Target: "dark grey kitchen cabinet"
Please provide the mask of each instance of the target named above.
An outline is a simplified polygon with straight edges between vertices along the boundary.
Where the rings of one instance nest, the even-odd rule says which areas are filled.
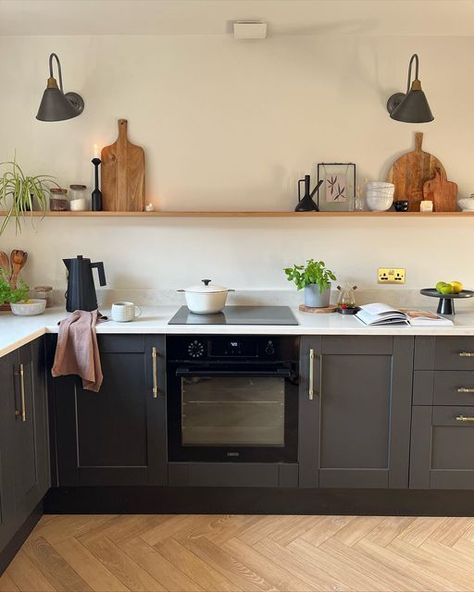
[[[15,396],[14,373],[15,365],[17,361],[17,354],[13,353],[0,358],[0,402],[1,406],[0,421],[0,553],[6,545],[14,533],[15,517],[14,493],[11,484],[11,461],[9,464],[9,453],[12,447],[11,438],[11,418],[15,411],[14,406]]]
[[[410,476],[410,487],[418,489],[474,489],[474,407],[464,406],[413,406]]]
[[[40,339],[18,350],[18,365],[15,373],[16,381],[16,418],[11,420],[12,427],[14,450],[12,456],[14,461],[16,513],[26,519],[48,490],[50,483],[49,458],[48,419],[46,383],[46,375],[44,349],[44,340]]]
[[[57,468],[56,484],[63,486],[162,485],[167,483],[166,394],[165,381],[165,336],[123,335],[99,335],[98,340],[104,380],[99,393],[84,390],[80,378],[75,376],[60,377],[51,381],[54,410],[55,452]]]
[[[2,407],[0,422],[0,550],[6,545],[14,534],[32,514],[48,490],[50,482],[48,424],[46,382],[46,371],[43,340],[39,339],[0,359],[0,376]]]
[[[409,337],[375,336],[323,336],[319,337],[303,337],[301,343],[299,419],[299,487],[342,488],[406,488],[408,484],[409,453],[414,339]]]
[[[421,489],[474,489],[474,338],[469,336],[449,337],[416,337],[415,356],[414,392],[412,419],[410,474],[410,487]]]

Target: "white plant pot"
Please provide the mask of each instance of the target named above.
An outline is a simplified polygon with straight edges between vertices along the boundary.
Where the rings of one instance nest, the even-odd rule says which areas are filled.
[[[330,288],[326,289],[321,293],[318,285],[313,284],[304,288],[304,302],[306,306],[314,308],[319,308],[328,307],[330,303]]]

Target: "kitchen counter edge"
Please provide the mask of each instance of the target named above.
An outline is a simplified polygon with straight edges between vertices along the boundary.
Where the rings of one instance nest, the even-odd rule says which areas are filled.
[[[168,325],[168,322],[177,311],[178,306],[143,307],[143,315],[131,323],[119,323],[105,320],[97,325],[97,334],[208,334],[285,335],[349,335],[353,336],[398,335],[412,336],[416,335],[435,336],[474,336],[474,312],[466,311],[459,312],[454,318],[454,326],[434,327],[385,326],[373,327],[364,326],[352,316],[344,316],[336,313],[328,314],[303,314],[297,308],[292,309],[300,325],[289,326],[271,325]],[[33,317],[16,317],[8,313],[0,313],[0,358],[48,333],[58,333],[58,322],[67,315],[63,308],[48,309],[45,314]]]

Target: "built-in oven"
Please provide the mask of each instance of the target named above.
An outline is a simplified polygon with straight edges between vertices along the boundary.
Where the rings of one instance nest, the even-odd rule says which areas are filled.
[[[261,336],[175,335],[167,337],[167,364],[168,452],[170,461],[243,462],[296,462],[298,434],[298,366],[299,338],[291,336]]]

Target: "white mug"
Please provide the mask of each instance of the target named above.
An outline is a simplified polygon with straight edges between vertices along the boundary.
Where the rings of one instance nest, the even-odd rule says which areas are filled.
[[[125,302],[117,302],[112,304],[111,313],[111,317],[113,321],[120,322],[128,322],[133,320],[137,318],[141,315],[141,309],[133,303],[124,301]]]

